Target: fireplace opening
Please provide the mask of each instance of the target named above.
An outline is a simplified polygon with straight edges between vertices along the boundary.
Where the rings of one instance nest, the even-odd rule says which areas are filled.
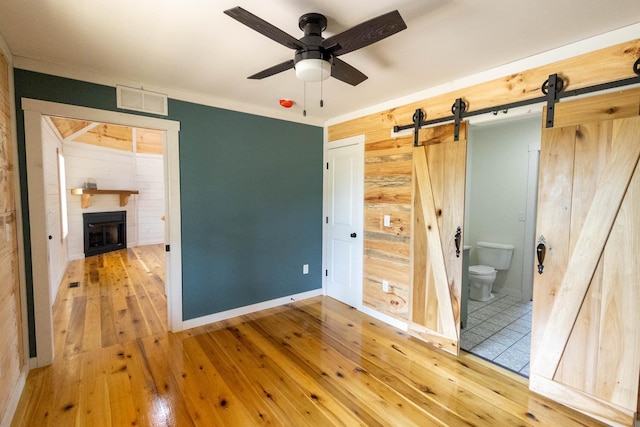
[[[86,257],[126,248],[126,211],[116,211],[112,212],[83,213],[84,233],[84,252]]]

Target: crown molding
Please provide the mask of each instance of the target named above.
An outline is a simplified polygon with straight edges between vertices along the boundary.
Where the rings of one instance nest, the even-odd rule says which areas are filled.
[[[71,67],[66,65],[42,61],[20,56],[13,56],[13,68],[36,72],[108,86],[115,88],[119,85],[165,94],[171,99],[249,114],[304,124],[323,127],[324,119],[309,117],[293,116],[289,113],[283,112],[273,109],[258,107],[254,105],[239,102],[225,98],[209,96],[176,89],[153,85],[120,77],[107,75],[88,70]]]

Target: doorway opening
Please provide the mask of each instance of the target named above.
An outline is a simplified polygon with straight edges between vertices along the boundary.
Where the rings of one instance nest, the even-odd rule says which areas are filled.
[[[165,272],[166,266],[163,244],[165,240],[165,195],[163,131],[59,117],[45,116],[43,120],[42,143],[48,216],[55,218],[47,224],[48,234],[56,237],[48,246],[51,276],[55,357],[64,357],[167,331],[167,301],[165,289]],[[64,180],[57,180],[52,166],[55,151],[65,159],[57,171]],[[67,213],[66,218],[58,217],[58,200]],[[70,223],[66,235],[60,231],[65,222]],[[69,194],[65,201],[59,196]]]
[[[533,261],[539,150],[541,135],[541,115],[533,114],[525,118],[497,121],[469,126],[469,138],[467,156],[467,179],[465,209],[465,259],[469,261],[462,267],[467,272],[481,271],[478,255],[478,242],[503,245],[512,245],[513,250],[508,268],[496,270],[490,266],[496,277],[489,289],[472,289],[482,287],[483,281],[474,273],[467,281],[468,289],[462,297],[467,302],[461,335],[461,348],[467,351],[524,376],[529,377],[533,271]]]
[[[122,127],[154,129],[160,132],[164,155],[161,167],[164,174],[164,240],[158,247],[162,249],[171,247],[171,252],[166,253],[165,273],[166,273],[167,322],[169,330],[178,331],[182,329],[182,303],[180,217],[179,172],[179,123],[174,121],[120,113],[28,99],[22,99],[25,121],[25,135],[27,151],[27,170],[28,182],[32,265],[49,265],[51,245],[63,245],[64,239],[53,238],[49,231],[45,178],[41,165],[45,156],[43,145],[44,120],[46,116],[63,117],[94,123],[110,123]],[[52,281],[48,270],[33,268],[33,277],[36,347],[37,356],[35,362],[37,366],[44,366],[52,363],[54,355],[53,318],[52,307],[58,282]],[[68,205],[75,203],[80,205],[80,199],[68,196]],[[79,237],[80,255],[76,258],[82,258],[83,238]],[[119,202],[124,210],[127,203],[127,199]],[[61,253],[71,253],[73,248],[69,247],[68,251],[52,251]],[[139,235],[128,229],[127,236]],[[67,180],[67,187],[78,186]],[[99,204],[98,197],[94,197],[92,203]],[[112,176],[117,177],[118,171],[113,171]],[[82,229],[82,221],[75,225]],[[89,180],[86,172],[83,176]],[[70,220],[70,227],[75,226]],[[70,159],[66,160],[67,167]]]

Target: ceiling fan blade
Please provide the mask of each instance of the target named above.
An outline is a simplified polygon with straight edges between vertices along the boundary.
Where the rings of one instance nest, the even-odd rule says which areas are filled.
[[[351,85],[355,86],[359,84],[368,78],[368,77],[358,70],[352,66],[341,60],[337,58],[333,58],[333,64],[331,70],[331,76],[335,78]]]
[[[292,49],[306,49],[306,45],[280,29],[240,7],[237,7],[224,11],[224,13],[245,25],[271,39],[283,45]]]
[[[407,28],[406,24],[397,10],[395,10],[372,19],[357,25],[343,32],[323,40],[322,44],[332,55],[336,56],[345,54],[372,44],[392,35]]]
[[[250,79],[262,79],[274,75],[292,68],[294,68],[294,60],[289,60],[266,69],[253,75],[248,77]]]

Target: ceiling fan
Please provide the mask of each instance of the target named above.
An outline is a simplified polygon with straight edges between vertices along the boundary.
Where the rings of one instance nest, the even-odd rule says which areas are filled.
[[[327,20],[324,15],[317,13],[309,13],[302,15],[299,19],[299,28],[304,32],[304,36],[298,39],[240,7],[236,7],[223,12],[241,23],[275,41],[287,47],[295,50],[294,58],[266,69],[248,77],[250,79],[262,79],[290,69],[294,68],[299,79],[306,81],[318,81],[325,80],[330,76],[349,84],[355,86],[367,79],[365,74],[338,58],[338,56],[360,49],[408,28],[397,10],[384,14],[355,26],[345,31],[325,39],[322,35],[327,26]]]

